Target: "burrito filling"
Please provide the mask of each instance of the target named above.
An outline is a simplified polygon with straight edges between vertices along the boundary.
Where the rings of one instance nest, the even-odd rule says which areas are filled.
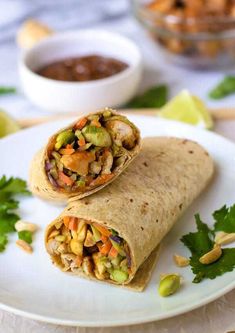
[[[82,191],[104,184],[113,177],[117,168],[125,163],[128,158],[128,151],[130,151],[136,146],[138,138],[138,132],[131,122],[121,115],[112,115],[111,111],[106,110],[102,113],[82,118],[72,128],[59,133],[48,150],[47,157],[45,164],[45,170],[49,180],[53,186],[67,192]]]
[[[61,221],[56,223],[50,231],[46,241],[47,250],[53,257],[55,262],[62,266],[63,270],[75,272],[81,270],[88,276],[95,277],[100,280],[112,280],[117,283],[121,284],[128,280],[131,272],[131,261],[129,248],[125,240],[120,237],[117,232],[112,229],[109,229],[99,224],[74,217],[65,216]]]

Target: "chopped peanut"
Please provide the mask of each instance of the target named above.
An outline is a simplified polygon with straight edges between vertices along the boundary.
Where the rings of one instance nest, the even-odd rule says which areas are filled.
[[[77,240],[73,239],[70,242],[70,246],[71,250],[75,255],[79,255],[82,256],[83,250],[83,244]]]
[[[15,228],[17,232],[24,231],[29,231],[33,233],[34,232],[37,230],[37,225],[32,223],[27,222],[22,220],[20,220],[16,222],[15,227]]]
[[[16,241],[16,243],[18,246],[20,248],[26,252],[28,253],[32,253],[33,251],[33,250],[30,244],[29,244],[23,240],[19,239]]]

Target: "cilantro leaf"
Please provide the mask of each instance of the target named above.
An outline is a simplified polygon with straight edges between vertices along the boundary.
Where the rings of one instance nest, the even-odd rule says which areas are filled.
[[[23,179],[17,178],[12,177],[8,178],[5,175],[0,178],[0,252],[3,252],[7,243],[7,238],[6,234],[8,233],[15,232],[15,224],[20,218],[16,213],[15,215],[14,210],[18,208],[19,202],[13,198],[16,195],[27,195],[31,193],[27,189],[27,183]],[[32,236],[29,232],[23,233],[18,237],[24,237],[22,238],[28,242],[32,242]]]
[[[134,108],[159,108],[166,104],[167,100],[168,92],[168,87],[165,85],[157,85],[147,90],[141,95],[135,97],[128,103],[127,107]]]
[[[13,213],[9,213],[4,211],[5,212],[0,212],[0,234],[3,233],[7,233],[14,232],[15,230],[15,224],[20,218],[19,216]]]
[[[7,193],[12,195],[21,194],[25,194],[27,195],[31,193],[27,190],[27,182],[19,178],[10,177],[8,180],[5,175],[1,178],[0,178],[0,193]]]
[[[19,239],[23,240],[29,244],[33,243],[32,242],[32,233],[30,231],[24,230],[19,232],[18,231],[18,235]]]
[[[181,240],[186,247],[188,247],[192,254],[199,255],[199,257],[211,250],[213,247],[213,241],[211,240],[212,234],[212,232],[206,224],[201,221],[199,214],[196,214],[195,217],[196,222],[198,231],[196,232],[185,235],[181,238]]]
[[[5,247],[8,242],[7,236],[4,234],[0,234],[0,252],[3,252],[5,249]]]
[[[195,219],[198,231],[204,232],[209,234],[208,235],[212,237],[213,236],[213,232],[208,226],[208,225],[203,222],[202,221],[199,214],[195,214]]]
[[[194,283],[198,283],[200,282],[205,278],[214,279],[218,276],[220,276],[227,272],[228,272],[232,271],[235,267],[235,248],[227,248],[223,249],[222,255],[219,260],[211,264],[207,265],[202,264],[199,260],[200,256],[196,255],[192,256],[190,259],[190,263],[193,273],[196,275],[193,281]]]
[[[12,94],[16,93],[16,88],[14,87],[4,86],[0,86],[0,95],[10,94],[14,93]]]
[[[186,247],[191,251],[192,255],[190,258],[190,264],[192,271],[195,275],[193,282],[198,283],[202,281],[205,278],[213,279],[227,272],[232,271],[235,267],[235,248],[227,248],[222,250],[222,254],[220,258],[215,262],[207,265],[200,263],[199,259],[203,255],[213,249],[215,232],[209,228],[207,224],[203,223],[199,215],[200,214],[195,214],[195,219],[197,227],[197,231],[193,233],[192,232],[182,237],[181,240]],[[222,227],[226,226],[229,227],[233,226],[233,216],[235,213],[235,205],[228,209],[225,205],[219,211],[215,211],[213,215],[216,221],[215,225],[222,222]],[[228,224],[226,224],[226,219],[228,220]]]
[[[9,211],[7,210],[17,209],[19,205],[19,202],[13,199],[9,199],[8,201],[4,201],[3,199],[2,203],[0,200],[0,212]]]
[[[222,220],[224,220],[224,219],[228,212],[228,209],[226,205],[224,205],[224,206],[220,208],[221,209],[215,211],[212,215],[213,216],[215,221],[218,222]]]
[[[209,97],[213,99],[221,99],[227,96],[235,93],[235,76],[227,75],[229,76],[225,76],[223,80],[217,84],[217,86],[212,89],[209,93]]]
[[[220,209],[218,210],[213,213],[213,216],[215,220],[216,221],[214,227],[216,232],[217,231],[223,231],[229,233],[235,232],[235,205],[234,205],[229,208],[225,207],[227,206],[225,205]]]

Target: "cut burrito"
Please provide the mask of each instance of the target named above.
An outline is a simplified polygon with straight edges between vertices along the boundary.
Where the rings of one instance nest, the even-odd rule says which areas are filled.
[[[48,200],[63,201],[74,196],[81,198],[93,193],[106,185],[112,181],[122,172],[138,153],[140,149],[140,133],[136,126],[124,116],[116,113],[110,109],[105,110],[85,116],[66,128],[58,132],[50,138],[46,147],[39,152],[33,160],[30,170],[30,178],[29,182],[32,193]]]
[[[159,137],[143,139],[142,151],[135,160],[121,176],[109,186],[95,194],[81,200],[70,200],[69,204],[59,217],[48,226],[45,235],[46,248],[54,263],[64,271],[73,273],[77,275],[120,285],[124,285],[136,290],[143,290],[149,279],[155,263],[158,250],[155,249],[177,220],[185,210],[207,185],[212,176],[214,168],[213,161],[207,152],[197,143],[183,139]]]

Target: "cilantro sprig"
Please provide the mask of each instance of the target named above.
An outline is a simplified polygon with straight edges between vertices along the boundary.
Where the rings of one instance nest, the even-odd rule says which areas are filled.
[[[27,189],[27,185],[25,181],[19,178],[9,177],[8,179],[5,175],[0,178],[0,252],[4,251],[8,241],[7,234],[10,233],[15,232],[15,224],[20,218],[18,214],[14,211],[19,207],[19,201],[16,199],[18,195],[28,195],[31,193]],[[29,240],[29,235],[28,238]]]
[[[168,96],[168,88],[166,85],[162,84],[162,85],[153,86],[147,90],[142,94],[135,97],[128,103],[127,107],[134,108],[159,108],[166,104]]]
[[[0,86],[0,95],[13,94],[15,94],[17,91],[15,87],[5,86]]]
[[[235,93],[235,76],[229,75],[227,76],[225,76],[209,93],[209,97],[213,99],[218,100]]]
[[[4,251],[6,246],[8,242],[7,236],[4,234],[0,234],[0,252],[3,252]]]
[[[33,243],[32,242],[32,232],[31,232],[27,230],[23,230],[19,232],[18,231],[18,235],[19,239],[23,240],[29,244]]]
[[[235,205],[230,207],[224,206],[212,214],[215,222],[214,221],[213,229],[210,229],[207,224],[203,223],[198,213],[195,217],[197,227],[197,231],[183,236],[181,239],[182,243],[190,250],[191,254],[190,260],[190,264],[192,271],[195,275],[193,282],[197,283],[201,282],[204,278],[214,279],[218,276],[220,276],[227,272],[232,271],[235,267],[235,248],[226,248],[222,250],[222,254],[220,258],[215,262],[208,265],[202,264],[199,260],[201,256],[213,249],[215,242],[215,232],[219,231],[223,231],[229,233],[235,232]]]
[[[214,227],[216,231],[223,231],[229,233],[235,232],[235,205],[228,207],[225,204],[222,208],[214,212],[213,215],[215,222],[215,223]]]

